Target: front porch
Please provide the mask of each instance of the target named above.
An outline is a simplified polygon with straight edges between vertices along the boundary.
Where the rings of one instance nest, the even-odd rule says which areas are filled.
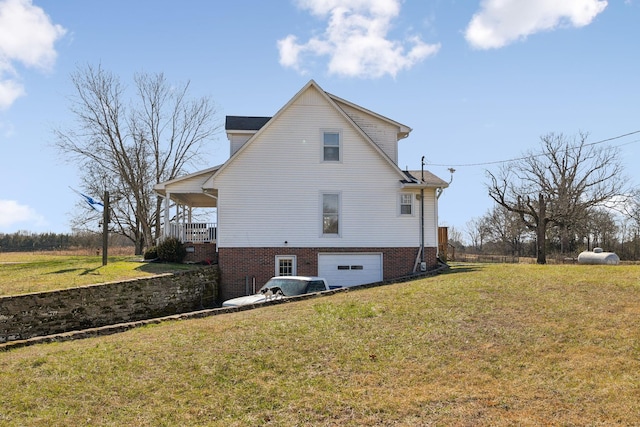
[[[180,223],[170,222],[169,227],[163,230],[162,236],[165,238],[175,238],[179,240],[183,243],[192,243],[196,244],[203,243],[216,243],[217,233],[217,223]]]
[[[160,239],[175,238],[187,246],[187,262],[206,262],[211,263],[217,261],[217,250],[216,246],[218,234],[217,227],[217,190],[205,186],[206,182],[213,176],[220,166],[216,166],[205,170],[169,181],[155,185],[153,190],[164,199],[162,217],[163,218]]]
[[[163,229],[162,238],[175,238],[184,244],[187,252],[184,262],[189,263],[194,263],[217,264],[218,260],[218,256],[216,243],[217,229],[216,223],[169,223],[169,226]]]

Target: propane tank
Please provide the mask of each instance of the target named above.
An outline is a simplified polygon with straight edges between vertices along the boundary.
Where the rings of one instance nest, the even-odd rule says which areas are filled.
[[[578,264],[590,264],[611,265],[615,265],[619,264],[620,259],[615,253],[611,252],[604,252],[602,248],[594,248],[593,251],[585,251],[580,253],[578,257]]]

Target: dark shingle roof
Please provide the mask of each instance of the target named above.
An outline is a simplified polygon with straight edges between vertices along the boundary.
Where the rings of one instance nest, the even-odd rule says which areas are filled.
[[[259,117],[237,116],[226,116],[225,126],[225,130],[247,130],[256,131],[262,128],[272,117]]]
[[[429,171],[425,170],[416,170],[412,171],[402,171],[408,179],[400,181],[406,183],[422,183],[427,184],[433,186],[437,186],[448,187],[449,184]],[[424,174],[424,180],[421,179]]]

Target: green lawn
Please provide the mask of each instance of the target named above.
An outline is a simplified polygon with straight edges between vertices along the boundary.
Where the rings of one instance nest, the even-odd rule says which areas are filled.
[[[48,291],[85,285],[143,277],[151,276],[156,274],[193,268],[192,266],[177,264],[151,263],[141,262],[140,257],[126,256],[110,256],[106,266],[102,266],[102,256],[56,255],[44,253],[0,253],[0,296],[14,295],[35,292]]]
[[[392,426],[588,426],[637,425],[640,418],[640,274],[639,266],[515,265],[458,265],[449,273],[419,280],[199,319],[161,323],[111,336],[20,348],[0,353],[0,425],[7,426],[198,426]]]

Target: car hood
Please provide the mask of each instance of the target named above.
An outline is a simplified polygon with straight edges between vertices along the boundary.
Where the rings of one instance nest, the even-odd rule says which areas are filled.
[[[263,294],[256,294],[254,295],[250,295],[236,298],[228,300],[223,303],[223,307],[230,307],[244,305],[252,304],[261,303],[265,302],[266,298]]]

